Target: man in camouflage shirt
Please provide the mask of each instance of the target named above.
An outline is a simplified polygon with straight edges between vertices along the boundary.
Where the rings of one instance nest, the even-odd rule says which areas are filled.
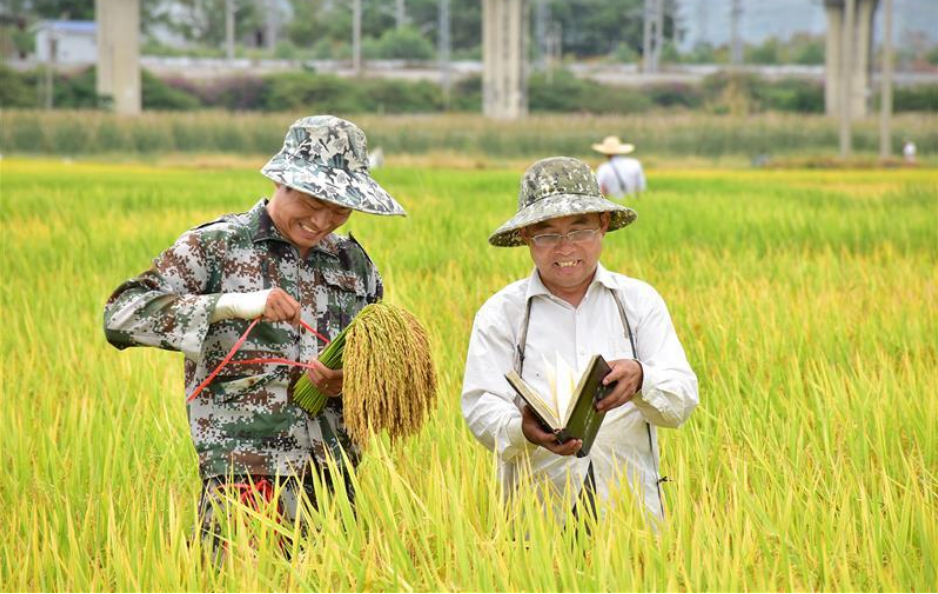
[[[202,521],[211,523],[211,504],[231,482],[257,496],[256,484],[268,486],[279,477],[295,477],[282,485],[281,511],[290,522],[295,518],[299,487],[310,493],[310,471],[318,472],[328,486],[334,484],[325,469],[328,457],[342,461],[340,450],[355,464],[359,448],[349,440],[343,423],[342,372],[328,369],[315,358],[325,345],[298,324],[301,319],[331,341],[365,305],[379,301],[384,293],[379,272],[354,237],[333,234],[355,210],[376,215],[406,215],[402,207],[369,176],[365,133],[353,124],[331,116],[302,117],[289,128],[282,150],[260,171],[276,184],[272,199],[262,199],[246,213],[226,215],[188,231],[156,259],[151,269],[119,286],[105,306],[105,334],[114,347],[149,346],[184,352],[186,393],[191,394],[221,362],[254,318],[263,317],[231,361],[188,406],[190,430],[203,478]],[[235,364],[238,360],[280,358],[315,365],[308,373],[313,383],[331,397],[322,413],[313,418],[292,402],[292,390],[303,369],[279,364]]]

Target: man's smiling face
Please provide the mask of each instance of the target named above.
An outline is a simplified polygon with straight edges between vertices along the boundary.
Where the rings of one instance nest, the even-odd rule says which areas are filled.
[[[609,214],[588,213],[556,218],[532,225],[522,230],[521,234],[529,248],[531,256],[538,270],[541,280],[550,292],[562,298],[579,294],[581,298],[593,278],[602,249],[602,240],[609,225]]]
[[[346,222],[353,210],[320,200],[308,194],[280,185],[268,206],[268,212],[278,230],[299,249],[303,257],[326,236]]]

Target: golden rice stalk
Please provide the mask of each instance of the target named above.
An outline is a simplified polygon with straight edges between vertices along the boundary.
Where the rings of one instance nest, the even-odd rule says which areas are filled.
[[[422,426],[436,399],[436,376],[426,331],[418,320],[404,309],[386,303],[379,303],[368,306],[362,310],[348,330],[343,359],[344,378],[343,383],[344,419],[350,437],[357,443],[365,445],[371,435],[387,430],[393,442],[418,432]]]

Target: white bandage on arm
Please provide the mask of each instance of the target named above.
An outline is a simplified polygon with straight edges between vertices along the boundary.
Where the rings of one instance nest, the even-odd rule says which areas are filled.
[[[264,313],[268,297],[272,289],[245,293],[225,293],[220,296],[211,317],[211,324],[221,320],[236,318],[249,320],[259,317]]]

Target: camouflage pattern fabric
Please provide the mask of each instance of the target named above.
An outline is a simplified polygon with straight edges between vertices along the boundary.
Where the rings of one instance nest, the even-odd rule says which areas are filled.
[[[570,157],[555,157],[537,161],[525,172],[520,185],[517,214],[493,233],[489,238],[489,243],[498,247],[509,247],[525,245],[518,231],[524,227],[551,219],[577,214],[609,212],[611,217],[609,231],[613,231],[629,225],[638,217],[634,210],[615,203],[602,196],[596,177],[586,163]]]
[[[372,214],[406,216],[404,209],[382,188],[369,175],[366,137],[362,130],[350,122],[333,116],[312,116],[299,119],[289,128],[281,151],[262,168],[261,173],[271,180],[337,205]]]
[[[154,261],[152,269],[122,284],[106,302],[104,320],[107,340],[118,348],[149,346],[184,352],[186,394],[191,392],[221,361],[250,323],[245,320],[231,319],[208,323],[220,293],[252,292],[279,286],[301,303],[303,319],[331,341],[365,305],[379,301],[384,291],[377,269],[354,238],[330,234],[311,250],[305,261],[300,260],[297,249],[277,230],[266,210],[267,200],[261,200],[247,213],[230,215],[188,231]],[[311,458],[321,467],[330,455],[339,459],[342,449],[354,465],[360,454],[344,430],[342,398],[330,398],[322,414],[313,418],[292,403],[291,390],[303,369],[275,364],[228,365],[188,407],[190,430],[203,479],[232,473],[271,476],[305,471]],[[261,322],[256,326],[232,361],[256,358],[283,358],[306,362],[316,357],[322,346],[311,333],[284,322]]]

